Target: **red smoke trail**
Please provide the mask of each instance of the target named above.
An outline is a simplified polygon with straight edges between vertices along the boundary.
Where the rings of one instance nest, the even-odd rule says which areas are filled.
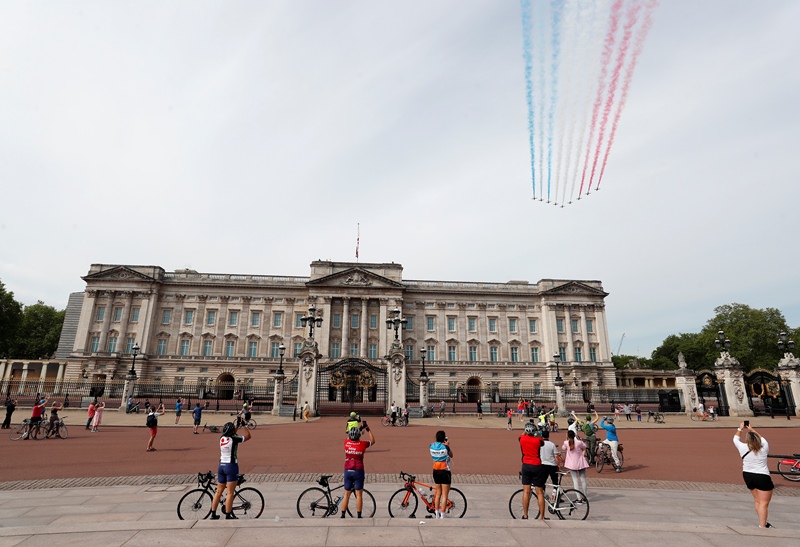
[[[645,14],[643,22],[634,41],[634,45],[632,59],[625,77],[618,107],[613,121],[608,143],[598,179],[597,190],[603,177],[612,144],[613,145],[616,132],[621,113],[625,105],[633,75],[639,57],[643,49],[644,43],[652,25],[653,21],[652,16],[655,9],[658,5],[658,0],[650,0],[645,7]]]
[[[613,106],[620,75],[626,59],[630,45],[633,29],[637,21],[641,5],[635,1],[629,9],[627,18],[624,27],[623,35],[610,82],[602,119],[589,182],[587,193],[591,188],[602,148],[608,120]]]
[[[611,9],[609,29],[605,39],[604,47],[601,59],[601,70],[598,82],[598,88],[593,109],[587,146],[578,197],[579,200],[583,189],[588,163],[592,140],[594,135],[598,113],[602,102],[605,80],[608,66],[614,47],[616,33],[619,23],[623,0],[616,0]]]

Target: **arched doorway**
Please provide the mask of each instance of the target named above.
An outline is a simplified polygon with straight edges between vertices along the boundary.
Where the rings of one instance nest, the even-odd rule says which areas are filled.
[[[217,399],[225,400],[229,400],[233,399],[235,383],[233,375],[229,373],[222,373],[217,379]]]
[[[483,385],[481,379],[477,377],[470,377],[466,383],[466,388],[467,402],[475,403],[482,399],[482,393]]]

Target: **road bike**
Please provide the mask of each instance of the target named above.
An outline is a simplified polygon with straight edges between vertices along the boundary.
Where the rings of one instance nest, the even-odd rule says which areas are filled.
[[[385,415],[381,420],[381,425],[385,427],[391,425],[400,427],[404,427],[408,425],[408,420],[407,416],[399,415],[397,416],[394,424],[392,424],[391,415]]]
[[[197,478],[199,488],[193,489],[182,496],[177,507],[177,513],[180,520],[202,520],[208,518],[211,513],[212,502],[217,484],[214,474],[209,471],[205,473],[198,473]],[[239,474],[231,512],[239,519],[258,519],[263,512],[265,505],[263,496],[258,489],[249,487],[239,488],[246,480],[244,474]],[[227,494],[226,488],[220,501],[220,507],[224,507]]]
[[[716,412],[712,414],[705,412],[698,412],[696,408],[693,408],[690,416],[692,421],[717,421],[717,416]]]
[[[235,423],[237,428],[241,427],[243,425],[249,430],[253,430],[258,426],[255,420],[251,418],[246,420],[241,413],[232,413],[231,415],[236,417]]]
[[[416,518],[416,511],[421,498],[428,514],[435,514],[436,508],[434,500],[433,486],[428,484],[416,481],[416,476],[401,471],[399,477],[406,481],[404,487],[396,491],[389,500],[388,509],[391,517],[401,517]],[[451,487],[449,492],[446,513],[452,518],[462,518],[467,510],[467,500],[463,493],[456,488]],[[420,486],[429,490],[427,495],[420,490]]]
[[[598,441],[597,446],[597,451],[595,455],[595,466],[598,473],[601,472],[606,463],[613,467],[617,466],[614,460],[610,446],[601,441]],[[623,446],[620,442],[618,445],[617,453],[619,460],[619,469],[621,469],[624,462],[623,451]]]
[[[203,433],[206,429],[213,433],[219,433],[220,431],[220,427],[215,425],[212,425],[204,424],[202,430]]]
[[[794,482],[800,481],[800,454],[795,454],[791,455],[771,455],[768,457],[780,459],[777,466],[778,472],[784,479]]]
[[[551,514],[555,514],[561,520],[585,520],[589,513],[589,502],[585,495],[577,489],[563,489],[560,483],[566,472],[558,472],[559,478],[558,484],[547,483],[544,488],[545,494],[545,508]],[[513,519],[523,519],[523,489],[519,489],[511,495],[509,502],[509,510]],[[529,508],[537,508],[535,519],[539,517],[538,505],[536,497],[535,488],[532,487]],[[554,494],[546,495],[547,490],[554,490]]]
[[[665,419],[664,414],[660,412],[656,412],[648,411],[648,417],[647,421],[650,422],[651,418],[653,419],[655,423],[659,423],[663,424],[665,423]]]
[[[298,498],[296,506],[298,514],[301,518],[325,518],[339,513],[340,503],[345,495],[339,494],[335,499],[331,493],[344,488],[343,484],[331,490],[329,480],[333,475],[321,475],[317,482],[323,488],[313,487],[309,488],[302,492]],[[362,515],[366,518],[371,518],[375,515],[376,506],[374,496],[365,488],[362,492]],[[353,517],[355,501],[355,493],[354,491],[349,500],[347,511],[348,516]]]
[[[39,440],[43,435],[44,429],[41,421],[32,424],[30,419],[24,419],[21,424],[14,428],[9,433],[9,438],[12,440],[29,439]]]
[[[67,427],[64,423],[64,417],[60,417],[57,421],[53,422],[49,422],[45,427],[45,438],[49,438],[57,436],[62,439],[66,439],[68,436],[68,431]],[[55,431],[53,431],[53,423],[55,423]]]

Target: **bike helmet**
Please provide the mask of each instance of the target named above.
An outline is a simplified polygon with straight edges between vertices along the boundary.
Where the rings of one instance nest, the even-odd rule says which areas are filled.
[[[351,412],[350,414],[350,418],[353,419],[357,419],[357,415],[358,416],[356,412]]]
[[[233,436],[235,433],[235,426],[233,422],[228,422],[223,426],[222,431],[222,436],[229,437]]]
[[[361,436],[361,432],[359,428],[355,427],[353,428],[352,428],[348,431],[348,435],[349,439],[355,441],[359,440]]]
[[[576,421],[574,419],[570,417],[567,421],[568,424],[571,425]]]
[[[534,435],[537,429],[535,424],[531,422],[527,422],[525,426],[525,434],[530,435]]]
[[[606,423],[611,424],[613,424],[615,419],[610,417],[606,419]]]

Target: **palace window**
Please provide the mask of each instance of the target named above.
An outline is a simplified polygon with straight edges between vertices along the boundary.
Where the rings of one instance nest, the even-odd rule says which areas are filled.
[[[517,319],[513,318],[509,318],[509,332],[512,333],[517,333]]]
[[[206,324],[208,326],[214,326],[216,322],[216,310],[209,310],[207,311]]]
[[[427,331],[434,331],[435,329],[435,317],[431,316],[427,316],[426,318],[427,324]]]
[[[448,331],[451,332],[455,332],[456,328],[456,318],[454,317],[448,317],[447,320]]]
[[[378,316],[376,315],[370,315],[369,318],[369,328],[372,329],[377,329],[378,321]]]
[[[167,344],[167,340],[163,339],[159,339],[157,343],[157,354],[160,355],[164,355],[166,354]]]
[[[350,327],[354,330],[359,328],[360,315],[357,313],[353,313],[352,315],[351,313],[350,323],[351,323]]]
[[[371,359],[377,359],[378,357],[378,348],[377,344],[371,342],[368,346],[368,358]]]
[[[433,362],[436,358],[435,353],[435,346],[431,345],[427,345],[427,359]]]
[[[227,340],[225,346],[225,355],[229,357],[233,357],[234,356],[235,348],[235,342],[231,340]]]
[[[273,358],[279,358],[280,356],[279,350],[280,342],[271,342],[270,349],[270,356]]]
[[[597,354],[596,347],[590,347],[589,350],[590,361],[593,362],[597,362]]]
[[[572,332],[574,333],[578,333],[580,332],[579,327],[579,320],[577,319],[572,319],[571,322]]]
[[[203,343],[203,356],[211,356],[212,354],[213,341],[211,340],[204,340]]]
[[[539,348],[537,347],[531,347],[531,361],[534,362],[539,362]]]
[[[468,320],[468,331],[471,332],[476,332],[477,330],[477,318],[473,317],[469,317]]]
[[[193,322],[194,310],[185,310],[184,315],[184,324],[187,325],[192,325]]]
[[[119,322],[121,321],[122,313],[122,307],[115,307],[114,310],[113,315],[113,319],[111,319],[115,322]]]
[[[564,331],[564,321],[561,317],[556,319],[557,323],[557,332],[559,333],[563,333]]]
[[[131,309],[131,316],[130,321],[133,323],[137,323],[139,319],[139,314],[140,310],[139,306]]]
[[[249,343],[248,341],[248,357],[256,357],[257,355],[258,342],[254,341],[250,341]]]
[[[96,313],[96,321],[103,321],[105,314],[105,307],[98,307]]]
[[[229,325],[230,327],[234,327],[238,325],[238,311],[229,311]]]
[[[488,322],[489,328],[489,332],[496,333],[497,331],[497,319],[495,318],[489,318]]]
[[[331,357],[331,358],[336,359],[340,358],[341,356],[340,344],[338,342],[336,343],[331,343],[330,351]]]
[[[477,346],[469,346],[469,361],[473,361],[471,362],[477,361]]]
[[[190,345],[189,340],[181,340],[180,347],[180,355],[185,356],[189,355],[189,349]]]
[[[293,355],[294,357],[298,357],[300,355],[302,347],[302,343],[296,342],[293,346]]]
[[[127,337],[126,342],[125,353],[131,354],[133,351],[133,347],[135,344],[135,338],[133,337]]]
[[[357,343],[351,343],[350,346],[350,351],[349,355],[355,357],[359,356],[358,355],[359,349],[359,344]]]
[[[566,348],[565,346],[560,346],[559,349],[559,355],[561,362],[565,362],[567,361]]]
[[[510,348],[510,354],[512,363],[513,362],[518,362],[519,360],[519,348],[515,346]]]
[[[260,312],[256,311],[252,311],[254,312],[251,312],[251,327],[259,327],[260,325],[260,320],[261,316]]]
[[[302,328],[303,326],[302,319],[304,314],[300,313],[296,313],[295,316],[295,328]]]
[[[410,361],[415,358],[414,357],[414,346],[412,345],[405,345],[404,349],[405,355],[406,361]]]
[[[108,347],[107,351],[111,353],[116,352],[117,341],[117,337],[109,337],[108,340]]]
[[[493,362],[497,362],[498,360],[498,348],[495,346],[491,346],[490,349],[490,361]]]
[[[456,346],[448,346],[448,360],[451,361],[456,361]]]
[[[273,328],[281,328],[282,324],[282,312],[275,312],[273,315]]]
[[[415,317],[412,316],[404,318],[407,320],[407,324],[403,327],[401,324],[401,328],[402,328],[409,331],[413,330],[414,326],[414,318]]]
[[[581,362],[582,360],[582,348],[580,347],[575,347],[574,349],[575,361],[577,362]]]
[[[171,309],[166,309],[162,311],[162,324],[169,324],[171,320]]]
[[[537,324],[536,319],[529,319],[529,332],[532,333],[536,333]]]
[[[340,329],[341,327],[341,314],[337,313],[334,313],[332,319],[332,328],[336,329]]]

